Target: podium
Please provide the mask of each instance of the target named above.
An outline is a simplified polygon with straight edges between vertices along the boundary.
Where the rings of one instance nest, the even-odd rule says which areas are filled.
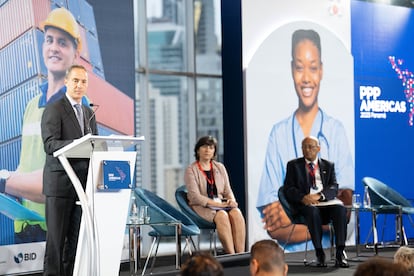
[[[124,237],[129,208],[130,196],[134,175],[136,159],[136,150],[128,151],[142,141],[145,137],[119,136],[99,136],[88,134],[70,144],[54,152],[54,156],[58,158],[72,182],[79,199],[82,210],[82,215],[74,271],[73,275],[110,276],[119,275],[119,271]],[[67,158],[90,158],[86,190],[84,191],[80,182]],[[113,164],[111,169],[105,169],[106,163]],[[115,179],[116,185],[112,186],[107,183]],[[104,170],[109,171],[104,176]],[[121,187],[119,185],[121,179]]]

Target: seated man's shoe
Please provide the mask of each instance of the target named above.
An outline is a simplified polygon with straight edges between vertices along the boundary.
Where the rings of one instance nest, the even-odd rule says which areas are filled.
[[[316,266],[319,267],[327,267],[327,265],[325,261],[325,252],[324,254],[323,250],[316,250],[317,259]]]
[[[335,262],[335,267],[346,268],[350,267],[349,266],[348,262],[344,259],[342,254],[339,255],[337,254]]]

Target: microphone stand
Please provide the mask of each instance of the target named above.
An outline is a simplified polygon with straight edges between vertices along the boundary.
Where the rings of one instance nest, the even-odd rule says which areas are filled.
[[[98,105],[91,103],[89,105],[92,109],[93,112],[89,119],[88,118],[87,125],[87,129],[88,133],[94,134],[92,132],[92,130],[90,126],[91,121],[95,116],[96,118],[96,112],[99,108],[99,105]],[[96,109],[93,109],[93,107],[96,107]]]

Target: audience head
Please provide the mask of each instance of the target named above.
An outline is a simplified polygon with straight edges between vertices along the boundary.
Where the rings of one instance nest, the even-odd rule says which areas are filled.
[[[394,256],[394,263],[398,264],[405,267],[410,273],[414,273],[414,249],[406,246],[401,246],[396,252]]]
[[[222,265],[217,261],[217,259],[210,254],[204,253],[198,253],[193,256],[186,261],[181,268],[181,275],[184,276],[223,276],[224,274]]]
[[[353,276],[404,276],[409,274],[406,268],[393,262],[393,261],[384,258],[374,257],[358,265],[358,266]]]
[[[199,150],[200,148],[205,146],[214,147],[214,155],[213,160],[216,156],[217,150],[217,139],[211,136],[204,136],[200,138],[199,139],[196,144],[194,150],[194,155],[197,161],[198,160],[200,159],[199,153]]]
[[[276,241],[268,239],[269,240],[264,240],[258,241],[252,245],[250,252],[251,256],[250,263],[250,275],[287,275],[288,270],[288,266],[285,262],[285,257],[283,249],[279,245]]]

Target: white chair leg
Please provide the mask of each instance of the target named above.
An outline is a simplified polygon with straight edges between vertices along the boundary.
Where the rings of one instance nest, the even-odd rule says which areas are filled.
[[[191,236],[187,236],[186,238],[185,236],[185,245],[181,255],[183,256],[186,249],[187,249],[188,253],[190,256],[194,254],[192,252],[192,248],[196,251],[198,250],[196,245],[192,237]]]
[[[210,246],[209,248],[213,255],[216,256],[215,248],[214,250],[213,248],[213,244],[214,240],[213,242],[214,234],[213,229],[211,229],[209,230],[210,242]]]
[[[152,274],[152,273],[156,259],[158,251],[161,238],[161,236],[160,236],[157,241],[157,243],[155,253],[152,261],[150,270],[150,274]]]
[[[305,251],[304,262],[305,266],[309,265],[309,263],[307,261],[308,245],[308,238],[309,232],[307,229],[306,240],[305,247]],[[293,233],[293,230],[292,231]]]
[[[296,226],[296,224],[291,224],[293,225],[292,230],[291,230],[285,243],[282,247],[283,247],[283,251],[284,251],[286,247],[289,242],[292,235]]]
[[[335,258],[336,258],[334,254],[334,229],[332,225],[330,224],[329,225],[330,244],[330,252],[331,260]]]
[[[201,236],[200,234],[197,238],[197,244],[199,249],[201,250]],[[201,233],[202,232],[204,231],[200,229]]]
[[[189,239],[191,237],[186,236],[188,237],[185,237],[185,246],[182,252],[182,255],[183,257],[186,247],[190,256],[192,255],[191,249],[191,245]]]
[[[200,250],[200,247],[197,248],[195,243],[192,237],[190,235],[190,240],[193,247],[194,251],[196,251]]]
[[[345,249],[343,252],[344,259],[347,260],[348,259]]]
[[[408,241],[405,230],[404,226],[402,226],[402,229],[404,241],[404,245],[408,245]]]
[[[214,250],[213,255],[216,256],[217,256],[217,234],[216,229],[211,230],[213,231],[212,234],[213,234]]]
[[[152,252],[154,248],[157,238],[155,237],[154,236],[153,241],[151,245],[150,250],[146,259],[146,261],[142,271],[142,274],[140,275],[144,275],[148,264],[149,262],[149,260],[152,254]]]

